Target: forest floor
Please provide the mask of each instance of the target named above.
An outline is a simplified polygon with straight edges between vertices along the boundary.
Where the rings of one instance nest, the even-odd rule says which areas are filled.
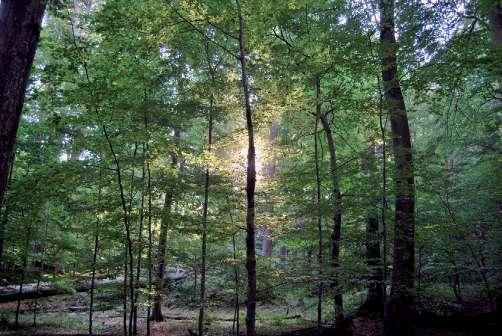
[[[87,293],[77,293],[72,295],[61,295],[40,299],[37,311],[37,324],[33,327],[33,303],[30,299],[23,301],[20,306],[19,327],[14,329],[13,324],[17,302],[0,304],[0,335],[12,336],[17,335],[23,336],[34,335],[41,336],[58,335],[87,335],[88,325]],[[313,335],[314,322],[305,318],[294,309],[285,311],[283,307],[275,306],[271,304],[258,304],[257,329],[259,335],[269,336],[278,335],[302,336]],[[197,307],[188,305],[170,306],[163,309],[166,318],[164,322],[152,323],[152,336],[189,336],[188,329],[196,330]],[[99,335],[121,336],[122,332],[123,317],[121,310],[120,302],[113,300],[104,303],[97,303],[94,315],[94,332]],[[212,306],[207,309],[208,336],[232,335],[233,308],[223,304],[218,306]],[[470,335],[491,336],[492,332],[481,329],[465,328],[461,325],[453,325],[447,322],[440,324],[436,323],[427,327],[419,327],[417,336],[466,336]],[[383,325],[381,320],[360,316],[353,319],[352,336],[377,336],[382,334]],[[139,335],[144,335],[146,311],[141,310],[138,322]],[[241,332],[244,328],[244,306],[241,310]]]

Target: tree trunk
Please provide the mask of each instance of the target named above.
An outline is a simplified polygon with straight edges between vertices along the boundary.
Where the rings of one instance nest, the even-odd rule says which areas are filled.
[[[317,335],[321,334],[322,320],[322,303],[324,286],[323,271],[323,245],[322,222],[321,210],[320,206],[321,200],[321,183],[319,162],[318,139],[318,128],[319,118],[316,114],[316,117],[314,139],[315,172],[316,180],[316,191],[317,219],[318,241],[318,272],[319,280],[318,291],[317,314]]]
[[[384,303],[387,296],[387,275],[388,261],[387,263],[388,248],[386,212],[388,206],[387,201],[387,147],[386,130],[387,120],[383,120],[384,115],[383,106],[383,95],[381,91],[380,76],[378,76],[379,102],[379,122],[381,142],[382,168],[381,182],[382,186],[380,210],[380,217],[382,229],[382,277],[383,287],[382,285]]]
[[[488,14],[490,31],[492,40],[495,47],[500,48],[502,47],[502,4],[498,3],[499,4],[494,4]]]
[[[102,192],[101,183],[101,169],[99,172],[99,185],[97,203],[96,222],[95,229],[94,244],[92,264],[92,268],[91,285],[90,292],[89,315],[89,325],[88,327],[89,335],[93,334],[92,329],[93,331],[93,317],[94,295],[95,284],[96,270],[97,258],[98,254],[99,240],[100,222],[99,215],[101,203],[101,190]]]
[[[36,296],[34,301],[33,314],[33,326],[36,327],[37,312],[39,291],[41,279],[44,271],[44,266],[45,264],[43,260],[45,253],[45,246],[47,239],[48,230],[49,216],[49,205],[47,202],[44,207],[44,235],[41,244],[40,252],[41,256],[39,272],[37,279]]]
[[[152,282],[152,265],[153,267],[152,258],[152,196],[151,183],[150,158],[148,140],[146,145],[147,151],[147,159],[146,163],[147,173],[147,181],[148,203],[148,294],[147,298],[148,304],[146,321],[147,327],[147,331],[146,335],[150,336],[151,332],[150,316],[151,310],[151,304]],[[147,120],[145,115],[145,127],[147,130]]]
[[[366,261],[371,273],[369,277],[368,296],[363,308],[366,312],[382,314],[384,310],[384,301],[382,285],[383,275],[382,271],[379,234],[378,213],[378,204],[379,202],[378,195],[374,194],[377,189],[377,183],[375,174],[376,170],[375,153],[375,148],[373,143],[368,147],[368,152],[363,159],[363,173],[368,176],[368,185],[370,189],[370,201],[368,205],[366,229]]]
[[[0,207],[3,203],[4,194],[7,186],[10,162],[13,156],[17,131],[24,101],[24,97],[32,64],[35,54],[40,34],[42,18],[45,10],[46,2],[41,0],[3,0],[0,4],[0,124]]]
[[[248,278],[246,322],[246,328],[247,336],[256,336],[255,326],[256,304],[256,266],[255,243],[255,202],[254,198],[255,194],[256,176],[255,158],[254,131],[252,119],[252,112],[249,82],[246,65],[246,56],[244,36],[244,22],[241,11],[240,0],[236,0],[237,11],[239,23],[239,57],[241,72],[241,79],[244,97],[246,121],[246,126],[248,135],[247,172],[246,192],[247,200],[246,229],[246,266]]]
[[[234,315],[234,319],[232,327],[232,332],[236,335],[240,335],[240,320],[239,322],[240,314],[240,310],[239,287],[239,275],[237,262],[236,249],[236,243],[235,238],[236,234],[233,234],[232,239],[233,250],[234,268],[234,283],[235,289],[234,287],[235,302]],[[231,219],[231,220],[233,224],[233,219]]]
[[[140,279],[141,267],[141,258],[143,250],[143,234],[145,193],[145,162],[146,158],[145,153],[146,150],[145,143],[143,143],[142,148],[142,152],[143,159],[141,181],[141,191],[140,212],[139,225],[138,240],[137,244],[138,246],[136,266],[136,280],[135,278],[136,286],[135,297],[133,311],[133,335],[137,335],[138,302],[139,298],[139,291],[138,291]]]
[[[415,335],[415,330],[413,321],[414,261],[414,183],[411,140],[405,104],[397,74],[397,64],[396,60],[397,46],[394,30],[394,0],[380,0],[379,5],[381,22],[380,30],[382,74],[384,91],[384,105],[389,111],[393,136],[393,145],[395,166],[394,171],[395,195],[395,215],[394,248],[392,278],[392,288],[390,296],[385,308],[384,334],[388,336],[401,335]]]
[[[164,281],[163,280],[166,262],[165,261],[165,256],[167,244],[167,232],[174,194],[174,187],[170,185],[166,193],[163,208],[163,215],[162,213],[159,241],[159,245],[157,253],[157,266],[155,286],[155,291],[154,304],[151,319],[158,322],[163,321],[162,308],[162,293]],[[172,160],[171,164],[174,169],[178,162],[176,154],[172,153]],[[174,133],[175,142],[178,142],[180,137],[180,131],[175,128]]]
[[[27,262],[28,258],[28,252],[31,239],[31,226],[27,226],[25,232],[26,230],[25,250],[23,256],[23,262],[21,278],[19,289],[19,291],[20,295],[23,291],[23,287],[26,275],[27,268],[28,264]],[[19,325],[19,315],[20,311],[21,299],[18,299],[17,304],[15,318],[15,326],[18,327]],[[24,219],[24,212],[22,209],[22,216]]]
[[[123,270],[124,274],[122,291],[123,293],[123,336],[127,336],[128,332],[127,325],[127,297],[128,291],[127,287],[128,271],[128,267],[127,262],[128,258],[127,247],[126,243],[124,243],[124,261]]]
[[[335,143],[328,119],[327,115],[321,112],[321,81],[319,75],[316,78],[316,115],[321,121],[327,140],[330,159],[330,174],[332,182],[332,201],[333,203],[332,208],[333,229],[331,237],[331,260],[333,272],[331,285],[334,291],[335,323],[340,323],[344,319],[342,290],[340,285],[338,276],[339,260],[341,233],[341,196],[339,184],[339,178],[337,170],[337,160]]]
[[[209,193],[210,176],[209,167],[207,167],[205,172],[204,189],[204,198],[202,220],[202,235],[201,258],[201,275],[200,298],[200,305],[198,323],[198,335],[201,336],[204,334],[204,318],[206,299],[206,268],[207,246],[207,225]],[[212,116],[214,100],[213,94],[211,94],[210,100],[208,124],[208,152],[211,152],[212,139],[213,121]],[[207,44],[206,45],[207,60],[212,80],[212,84],[214,85],[214,79],[213,70],[210,61],[210,57]]]

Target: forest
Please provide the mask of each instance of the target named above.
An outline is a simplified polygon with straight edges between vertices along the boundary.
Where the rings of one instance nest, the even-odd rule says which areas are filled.
[[[0,335],[295,336],[436,336],[497,335],[502,329],[502,0],[0,0]]]

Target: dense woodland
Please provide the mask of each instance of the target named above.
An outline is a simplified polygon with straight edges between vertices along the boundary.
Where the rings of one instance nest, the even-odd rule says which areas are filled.
[[[502,307],[502,175],[501,163],[502,83],[502,1],[496,0],[149,0],[1,0],[0,13],[0,334],[11,335],[308,335],[496,335]]]

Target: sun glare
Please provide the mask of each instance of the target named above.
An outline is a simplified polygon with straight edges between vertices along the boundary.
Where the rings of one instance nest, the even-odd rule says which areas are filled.
[[[257,144],[255,144],[255,163],[257,178],[258,179],[261,177],[263,168],[263,158],[261,145]],[[241,157],[243,158],[244,166],[247,167],[247,161],[248,147],[246,142],[241,148],[239,152]]]

